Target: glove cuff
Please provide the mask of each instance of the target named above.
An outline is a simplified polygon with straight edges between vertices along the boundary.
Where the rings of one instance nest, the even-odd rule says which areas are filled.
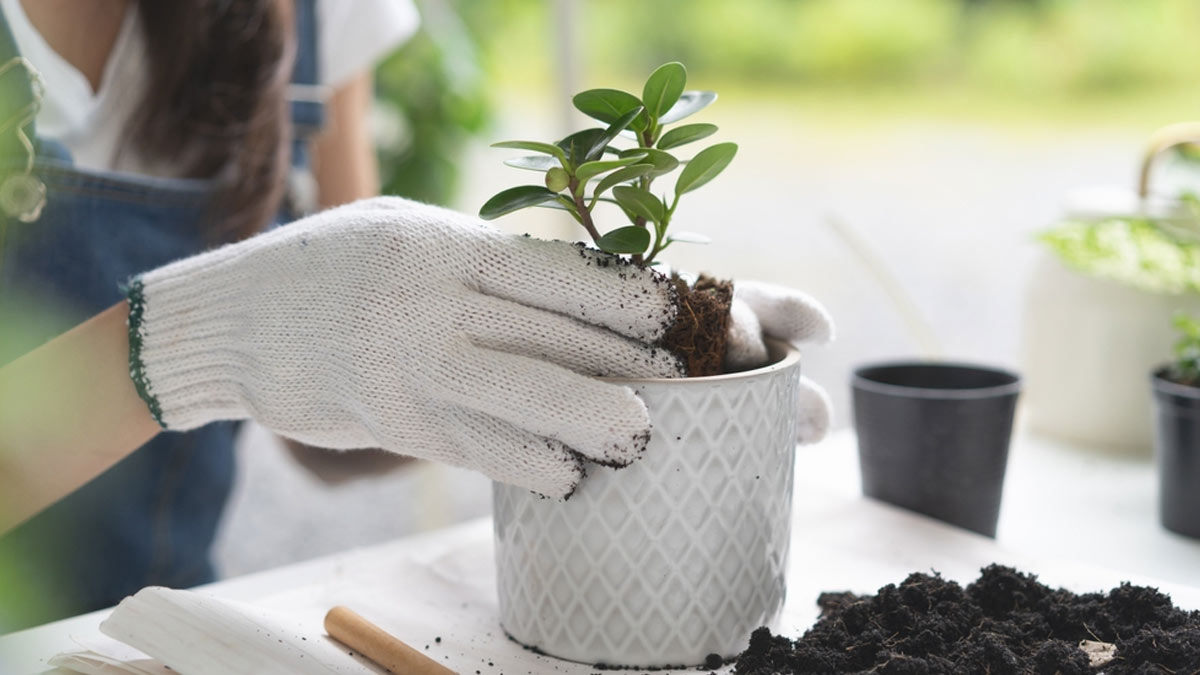
[[[146,403],[152,416],[164,429],[178,431],[194,429],[216,420],[249,418],[239,378],[244,370],[234,338],[236,322],[218,313],[218,308],[225,304],[200,287],[208,284],[193,277],[184,285],[156,279],[151,283],[144,277],[136,277],[125,288],[129,309],[130,374],[138,394]]]
[[[147,405],[152,416],[159,425],[165,428],[162,417],[161,407],[157,398],[153,393],[145,372],[145,365],[142,358],[143,338],[143,322],[145,305],[143,284],[139,278],[135,278],[123,289],[130,309],[127,322],[128,330],[129,356],[130,375],[138,394]]]

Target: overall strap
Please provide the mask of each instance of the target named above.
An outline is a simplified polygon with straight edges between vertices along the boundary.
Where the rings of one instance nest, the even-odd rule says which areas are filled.
[[[296,0],[294,4],[296,45],[297,50],[291,82],[287,90],[292,126],[291,169],[288,185],[285,209],[290,217],[299,217],[316,210],[316,186],[309,167],[310,163],[308,141],[324,126],[326,90],[319,83],[318,30],[316,12],[316,0]]]
[[[319,85],[318,34],[315,5],[317,0],[296,0],[295,5],[297,51],[288,97],[296,143],[306,139],[320,130],[324,122],[324,103],[325,93]]]

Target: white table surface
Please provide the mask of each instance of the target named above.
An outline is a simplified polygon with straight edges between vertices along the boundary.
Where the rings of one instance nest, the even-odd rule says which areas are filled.
[[[1037,574],[1047,583],[1081,591],[1106,589],[1124,580],[1158,586],[1183,607],[1200,608],[1200,541],[1169,534],[1157,524],[1154,468],[1150,459],[1105,455],[1030,436],[1018,436],[1012,448],[998,537],[994,541],[860,496],[854,435],[841,431],[819,446],[798,449],[788,600],[778,629],[787,634],[800,635],[816,618],[815,598],[823,590],[870,592],[913,571],[936,570],[953,579],[969,582],[986,563],[1003,562]],[[430,645],[430,654],[460,672],[589,673],[595,669],[531,654],[508,642],[498,627],[493,574],[490,520],[480,519],[446,529],[210,584],[204,592],[282,610],[309,620],[317,632],[325,609],[345,603],[418,648]],[[49,657],[101,638],[98,627],[108,609],[0,637],[0,674],[45,673]]]

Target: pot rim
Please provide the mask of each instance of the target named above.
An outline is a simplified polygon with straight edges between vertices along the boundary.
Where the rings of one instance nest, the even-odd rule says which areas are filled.
[[[715,382],[721,382],[761,376],[777,371],[793,367],[800,361],[801,353],[796,347],[785,341],[765,336],[764,341],[768,348],[768,352],[772,361],[766,365],[754,369],[716,375],[697,377],[663,378],[637,378],[603,377],[598,379],[607,382],[629,385],[645,384],[700,385]]]
[[[911,398],[934,399],[969,400],[1018,395],[1022,387],[1022,378],[1018,373],[1004,368],[957,361],[942,361],[899,360],[874,363],[858,367],[853,371],[852,384],[853,388],[888,395]],[[988,373],[1010,378],[1010,382],[991,386],[970,388],[939,388],[892,384],[870,379],[865,375],[866,371],[897,367],[931,367],[941,369],[961,369]]]
[[[1167,378],[1166,374],[1170,367],[1168,363],[1152,370],[1150,376],[1152,387],[1159,392],[1166,394],[1189,399],[1200,399],[1200,386],[1180,384]]]

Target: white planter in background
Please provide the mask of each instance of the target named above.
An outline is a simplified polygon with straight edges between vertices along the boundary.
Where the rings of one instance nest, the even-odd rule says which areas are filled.
[[[1023,328],[1023,375],[1025,379],[1024,402],[1032,429],[1057,437],[1121,451],[1148,454],[1151,446],[1151,402],[1149,380],[1151,370],[1169,359],[1175,338],[1171,317],[1178,311],[1200,312],[1200,298],[1190,295],[1151,294],[1110,280],[1088,276],[1069,269],[1048,251],[1037,262],[1027,290]]]
[[[700,665],[711,652],[729,659],[744,650],[751,630],[774,622],[783,604],[791,520],[792,483],[800,360],[797,351],[773,344],[774,365],[743,373],[676,380],[624,380],[647,402],[654,432],[643,459],[619,471],[589,464],[587,478],[567,503],[541,498],[523,489],[497,484],[493,489],[500,614],[504,630],[517,641],[558,657],[582,662],[637,666]]]

